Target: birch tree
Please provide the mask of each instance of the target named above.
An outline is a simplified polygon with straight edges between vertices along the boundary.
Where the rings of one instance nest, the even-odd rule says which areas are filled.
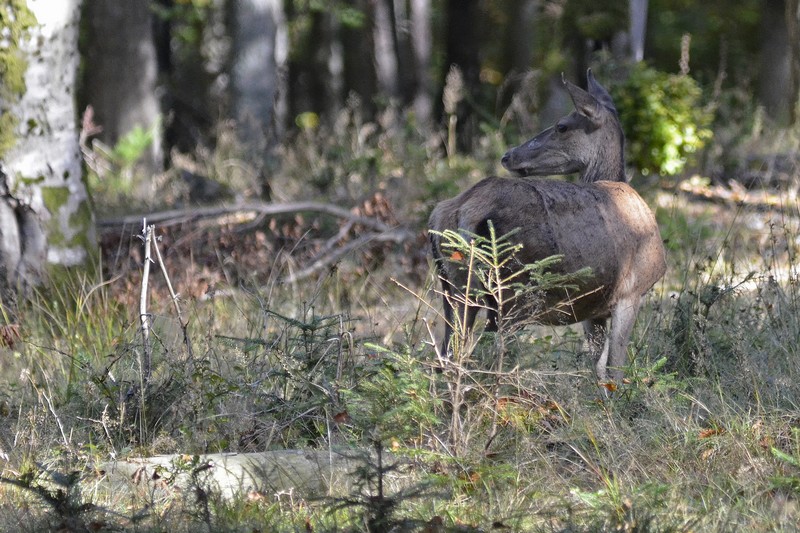
[[[86,262],[96,245],[92,215],[82,175],[75,97],[75,85],[79,56],[77,49],[80,0],[62,0],[55,2],[44,0],[17,1],[0,6],[0,27],[6,28],[0,39],[0,51],[4,56],[4,74],[0,79],[0,108],[3,114],[4,140],[0,145],[0,297],[5,308],[9,309],[15,290],[41,283],[48,264],[72,266]]]

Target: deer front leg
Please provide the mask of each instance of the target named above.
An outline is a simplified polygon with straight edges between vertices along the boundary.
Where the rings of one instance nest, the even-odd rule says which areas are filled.
[[[617,382],[621,382],[623,375],[623,369],[627,364],[627,348],[641,301],[641,297],[637,297],[620,300],[612,312],[611,325],[604,354],[598,362],[597,371],[599,380],[605,379],[607,367],[611,366],[611,379]],[[604,367],[600,368],[601,360]],[[604,377],[601,377],[601,370]]]

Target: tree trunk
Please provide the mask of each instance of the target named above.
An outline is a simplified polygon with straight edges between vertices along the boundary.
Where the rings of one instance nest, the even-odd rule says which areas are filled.
[[[478,16],[479,6],[478,0],[447,0],[446,7],[447,28],[446,35],[446,56],[444,78],[452,66],[457,66],[461,71],[463,78],[463,95],[473,101],[480,101],[480,52],[479,25],[480,21]],[[465,98],[459,103],[457,112],[458,118],[458,148],[468,153],[472,148],[472,141],[477,131],[477,121]]]
[[[254,491],[274,494],[289,491],[303,498],[343,497],[360,487],[366,477],[365,470],[371,474],[375,472],[378,456],[373,452],[356,449],[343,450],[279,450],[256,453],[229,453],[201,455],[197,457],[196,470],[189,471],[176,469],[175,465],[185,461],[185,455],[165,455],[116,461],[99,465],[97,470],[105,473],[103,479],[94,488],[101,498],[133,493],[161,494],[166,486],[154,473],[163,470],[177,473],[169,490],[177,488],[191,495],[193,487],[198,486],[225,499],[241,498]],[[419,481],[413,473],[394,468],[383,474],[387,491],[394,493]],[[401,460],[384,453],[381,464],[401,464]]]
[[[798,104],[800,104],[800,1],[796,0],[787,0],[786,5],[786,19],[788,39],[790,46],[790,58],[789,109],[789,117],[790,125],[797,125],[798,117]]]
[[[361,107],[367,119],[371,119],[374,115],[376,110],[374,99],[378,85],[378,75],[376,71],[375,48],[373,28],[375,17],[373,2],[366,0],[356,0],[353,5],[365,14],[365,21],[361,26],[343,25],[341,29],[341,43],[343,50],[344,86],[346,91],[352,91],[361,98]]]
[[[431,69],[433,45],[433,36],[431,28],[431,0],[411,0],[411,29],[416,85],[413,103],[414,112],[421,125],[431,125],[433,117],[433,82],[431,74]]]
[[[93,106],[97,123],[104,128],[99,140],[112,146],[137,127],[154,132],[154,139],[146,153],[142,155],[141,163],[148,172],[156,172],[163,169],[163,152],[159,125],[160,105],[156,95],[157,65],[149,0],[90,0],[85,3],[83,19],[86,42],[84,53],[83,94],[86,103]]]
[[[301,113],[312,112],[322,116],[330,115],[339,107],[339,97],[335,87],[340,84],[331,73],[331,64],[334,50],[332,30],[332,13],[318,9],[301,10],[292,2],[285,2],[287,25],[298,27],[298,31],[291,33],[287,63],[288,75],[288,106],[290,117],[297,118]],[[355,47],[372,49],[360,41]]]
[[[29,31],[29,38],[19,42],[19,50],[28,61],[24,77],[25,88],[18,98],[0,102],[0,107],[8,107],[19,120],[14,145],[0,156],[0,297],[6,305],[16,289],[37,285],[44,276],[46,263],[70,266],[84,263],[95,247],[94,226],[87,193],[82,178],[75,98],[76,77],[79,58],[77,51],[80,0],[61,0],[56,7],[46,0],[28,0],[28,6],[38,20],[38,25]],[[8,95],[0,92],[0,99],[8,99]]]
[[[398,42],[396,32],[396,25],[394,5],[394,0],[377,0],[374,10],[375,15],[374,28],[375,60],[380,91],[391,98],[396,98],[400,95]]]
[[[270,184],[263,170],[270,152],[267,148],[282,136],[286,121],[286,89],[284,85],[285,77],[282,72],[285,65],[287,45],[286,25],[281,0],[237,0],[232,4],[231,31],[231,114],[235,119],[238,138],[244,148],[247,159],[258,170],[262,198],[270,198]]]
[[[497,68],[505,77],[500,96],[498,100],[499,110],[505,110],[512,102],[515,94],[521,89],[527,77],[527,73],[531,71],[535,44],[537,18],[540,9],[539,0],[520,0],[505,4],[508,15],[508,23],[502,30],[503,55],[498,59]]]
[[[630,0],[629,12],[630,22],[630,39],[631,57],[634,62],[639,62],[643,60],[644,56],[644,47],[646,31],[648,4],[648,0]]]
[[[780,125],[788,125],[790,118],[790,102],[796,101],[796,97],[790,94],[791,86],[790,65],[791,47],[788,36],[787,21],[787,0],[762,0],[760,39],[760,51],[758,93],[758,97],[768,116]]]
[[[237,122],[237,128],[241,141],[256,150],[263,150],[266,146],[268,137],[273,139],[282,131],[285,117],[278,114],[285,113],[284,105],[278,105],[279,99],[285,97],[285,91],[281,84],[281,73],[286,51],[286,31],[281,0],[236,0],[233,5],[231,63],[231,103],[232,113]]]
[[[223,0],[209,2],[216,7],[206,8],[208,19],[202,22],[185,15],[176,15],[184,4],[179,0],[152,0],[151,5],[156,14],[153,18],[153,39],[158,67],[157,77],[160,81],[161,106],[167,117],[163,125],[163,153],[168,154],[173,148],[183,153],[192,152],[200,146],[212,146],[219,131],[217,127],[221,105],[219,95],[212,89],[220,76],[221,60],[211,61],[204,43],[216,40],[212,36],[219,20],[223,19],[222,9],[215,6]],[[191,39],[181,38],[181,34],[196,36]]]

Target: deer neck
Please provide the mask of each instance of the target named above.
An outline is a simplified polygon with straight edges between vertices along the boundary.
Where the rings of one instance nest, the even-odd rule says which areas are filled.
[[[598,181],[611,181],[628,182],[625,172],[625,166],[622,146],[619,150],[611,150],[602,157],[599,157],[593,164],[586,167],[579,177],[580,182],[591,183]]]

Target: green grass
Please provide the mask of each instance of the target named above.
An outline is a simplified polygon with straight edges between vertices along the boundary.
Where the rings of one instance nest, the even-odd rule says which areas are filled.
[[[20,341],[0,350],[0,530],[269,531],[473,531],[504,527],[516,531],[792,531],[800,520],[800,357],[800,296],[796,258],[800,239],[798,207],[789,194],[783,211],[707,202],[651,186],[643,191],[668,242],[669,273],[652,291],[638,318],[630,349],[629,381],[608,398],[595,383],[590,363],[582,353],[578,328],[530,328],[481,338],[475,349],[441,372],[432,346],[440,342],[440,303],[421,241],[407,248],[388,246],[355,255],[317,278],[287,285],[276,282],[302,257],[291,255],[292,240],[278,253],[258,251],[266,262],[257,274],[221,254],[226,233],[209,234],[206,256],[164,252],[188,322],[191,357],[163,284],[154,272],[151,288],[153,371],[148,388],[136,396],[143,347],[138,315],[139,272],[106,259],[105,280],[72,272],[21,302],[19,311]],[[384,190],[397,218],[420,230],[432,203],[492,170],[483,161],[498,161],[499,136],[487,138],[475,158],[446,158],[437,144],[410,131],[376,127],[357,136],[349,126],[333,136],[321,134],[310,142],[284,146],[272,188],[294,198],[308,182],[341,205],[359,205],[364,190]],[[300,494],[245,494],[231,502],[213,491],[123,497],[93,491],[97,465],[110,459],[156,454],[270,450],[289,448],[388,450],[403,462],[409,486],[401,492],[378,491],[378,483],[396,464],[365,463],[361,490],[316,500]],[[196,289],[197,271],[215,282],[216,297]],[[302,220],[284,224],[313,247]],[[493,368],[498,344],[508,349],[502,368]],[[267,222],[253,230],[273,238]]]

